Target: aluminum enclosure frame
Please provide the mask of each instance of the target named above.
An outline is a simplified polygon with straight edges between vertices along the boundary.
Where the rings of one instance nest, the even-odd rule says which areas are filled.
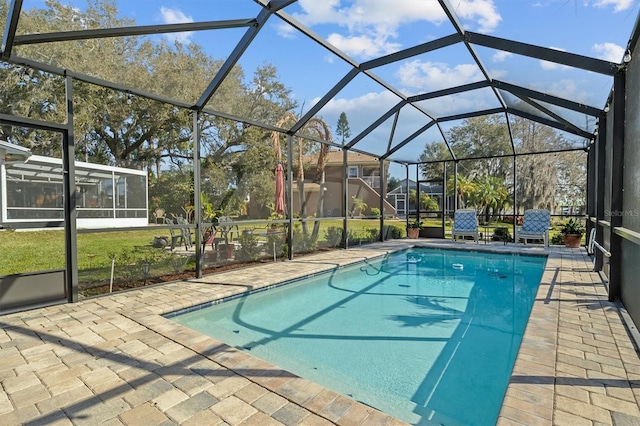
[[[359,63],[337,49],[283,10],[297,0],[254,0],[262,8],[257,16],[236,20],[202,22],[190,24],[175,24],[23,35],[16,35],[23,0],[11,0],[1,46],[0,58],[7,63],[25,66],[65,77],[68,122],[62,125],[0,114],[0,122],[20,126],[39,128],[62,132],[66,183],[65,215],[68,285],[77,298],[77,257],[74,196],[68,183],[74,180],[73,161],[74,157],[72,84],[74,79],[159,101],[194,111],[194,128],[196,128],[198,114],[204,113],[280,132],[287,135],[290,146],[292,137],[299,137],[323,143],[329,142],[303,135],[299,132],[311,118],[353,79],[362,74],[398,97],[400,101],[372,123],[363,131],[344,144],[332,144],[346,152],[355,151],[407,165],[423,164],[417,158],[415,162],[399,161],[392,157],[395,153],[433,126],[437,126],[455,165],[459,160],[505,157],[513,157],[515,163],[518,156],[541,154],[558,151],[527,153],[517,153],[510,129],[512,153],[473,158],[457,158],[439,123],[490,114],[515,115],[583,138],[589,142],[582,147],[567,149],[573,151],[598,149],[595,159],[588,163],[597,170],[590,169],[588,174],[598,173],[592,184],[596,193],[595,220],[599,236],[605,223],[600,196],[604,177],[600,173],[600,166],[604,165],[603,153],[604,131],[600,129],[600,143],[594,144],[598,135],[581,130],[579,125],[557,115],[539,102],[571,110],[598,119],[605,117],[607,106],[597,108],[494,79],[478,57],[475,47],[481,46],[613,77],[615,94],[611,101],[615,103],[613,150],[615,167],[623,165],[624,143],[625,63],[615,63],[585,56],[463,30],[449,0],[438,0],[456,32],[447,36],[372,60]],[[16,56],[12,51],[15,46],[50,42],[177,32],[210,30],[247,27],[246,32],[199,98],[194,104],[149,93],[138,88],[112,82]],[[276,16],[289,24],[301,33],[348,64],[351,68],[316,104],[291,127],[283,128],[210,109],[206,105],[271,16]],[[475,61],[484,78],[473,83],[408,97],[373,73],[377,67],[461,43]],[[425,124],[410,136],[393,145],[391,135],[385,149],[378,152],[360,149],[357,144],[383,123],[406,107],[410,107],[423,115]],[[501,107],[439,117],[419,106],[419,101],[475,90],[490,87]],[[636,243],[637,232],[623,227],[622,219],[611,217],[612,251],[616,259],[612,265],[610,298],[615,299],[619,294],[621,245],[623,240]],[[612,209],[623,212],[623,167],[614,170],[612,186]],[[539,114],[508,106],[500,94],[501,89],[514,95]],[[627,49],[630,54],[636,46],[640,33],[637,19]],[[199,148],[199,137],[196,130],[194,137]],[[200,152],[196,149],[193,155],[197,161]]]

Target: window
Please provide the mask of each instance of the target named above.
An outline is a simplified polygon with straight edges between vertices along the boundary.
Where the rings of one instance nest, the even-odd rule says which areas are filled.
[[[357,166],[349,166],[348,169],[348,177],[351,178],[357,178],[359,175]]]

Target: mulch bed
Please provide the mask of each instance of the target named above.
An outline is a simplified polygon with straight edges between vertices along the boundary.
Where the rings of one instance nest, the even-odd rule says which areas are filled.
[[[154,284],[164,283],[191,279],[195,277],[195,271],[185,271],[183,272],[150,277],[147,281],[141,280],[126,283],[120,282],[114,282],[112,290],[114,292],[139,288]],[[272,259],[259,260],[254,262],[234,263],[233,262],[203,269],[203,275],[207,275],[222,272],[268,263],[273,263]],[[84,297],[88,297],[100,295],[109,294],[109,288],[111,286],[107,283],[102,285],[93,285],[89,288],[81,289],[80,292]]]
[[[113,282],[113,293],[118,291],[135,289],[155,284],[179,281],[195,278],[195,271],[185,271],[183,272],[150,277],[145,281],[141,280],[130,282]],[[268,263],[274,263],[270,257],[269,259],[262,259],[252,262],[229,262],[212,267],[203,269],[203,275],[208,275],[216,273]],[[80,297],[88,297],[109,294],[109,283],[101,284],[97,284],[87,288],[80,288]],[[315,252],[324,251],[330,251],[334,248],[321,247]],[[295,257],[300,257],[313,254],[313,253],[297,253]],[[277,261],[283,261],[286,259],[282,258]]]

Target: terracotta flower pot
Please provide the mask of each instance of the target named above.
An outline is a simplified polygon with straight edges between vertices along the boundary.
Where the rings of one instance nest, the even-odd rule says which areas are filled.
[[[208,251],[210,252],[205,252],[205,262],[212,263],[213,263],[217,262],[218,258],[218,252],[212,251]]]
[[[564,237],[564,242],[566,247],[573,248],[579,248],[581,244],[581,241],[582,235],[578,234],[565,234]]]
[[[218,245],[219,259],[224,260],[228,260],[232,258],[233,257],[234,249],[234,244],[229,244],[221,243]]]
[[[407,228],[407,234],[408,238],[412,239],[416,239],[420,236],[419,235],[420,228]]]

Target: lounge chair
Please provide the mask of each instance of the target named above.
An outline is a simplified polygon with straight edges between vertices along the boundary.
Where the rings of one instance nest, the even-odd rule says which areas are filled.
[[[550,211],[545,209],[529,209],[525,211],[522,226],[516,227],[515,236],[516,236],[515,241],[524,240],[525,246],[528,239],[543,239],[545,247],[548,247],[548,232],[550,225]]]
[[[457,237],[472,236],[477,244],[479,240],[478,222],[475,209],[461,209],[454,212],[454,221],[452,231],[452,238],[455,242]]]

